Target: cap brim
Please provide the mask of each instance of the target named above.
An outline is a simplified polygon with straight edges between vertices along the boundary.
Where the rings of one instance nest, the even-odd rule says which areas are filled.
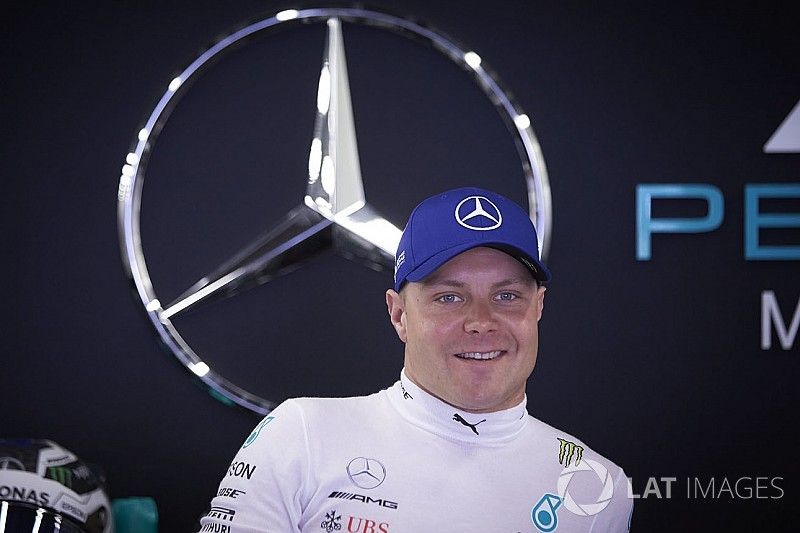
[[[523,259],[522,263],[526,265],[536,280],[540,282],[550,281],[551,273],[543,263],[517,247],[501,241],[482,241],[480,242],[470,242],[455,246],[439,252],[422,263],[415,269],[405,276],[405,281],[419,282],[431,274],[445,263],[457,255],[473,248],[482,247],[489,247],[498,249],[519,260]]]

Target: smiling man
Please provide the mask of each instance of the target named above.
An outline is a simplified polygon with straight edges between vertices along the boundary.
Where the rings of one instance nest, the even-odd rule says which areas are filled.
[[[406,284],[399,293],[394,290],[387,291],[387,303],[391,320],[401,340],[406,343],[405,358],[405,373],[408,378],[427,392],[452,405],[473,413],[502,411],[518,404],[524,399],[526,382],[535,365],[538,345],[538,323],[542,313],[545,288],[539,285],[525,265],[505,252],[489,247],[482,246],[462,252],[446,262],[423,280]]]
[[[627,532],[632,508],[625,472],[575,438],[527,414],[525,389],[538,355],[538,323],[541,318],[549,272],[539,257],[536,230],[523,208],[491,191],[463,187],[424,200],[411,214],[397,250],[394,287],[385,293],[391,323],[405,346],[404,369],[395,385],[367,397],[334,399],[306,398],[285,401],[254,429],[231,464],[207,515],[202,519],[200,531],[283,532],[345,531],[354,533],[423,532]]]

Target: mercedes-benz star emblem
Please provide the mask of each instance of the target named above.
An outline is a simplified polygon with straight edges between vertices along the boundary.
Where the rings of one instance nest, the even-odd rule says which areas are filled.
[[[502,215],[496,205],[487,198],[483,196],[471,196],[462,200],[457,206],[455,212],[455,218],[459,224],[469,229],[479,231],[492,230],[498,228],[502,223]]]
[[[2,457],[0,460],[0,470],[25,470],[25,467],[22,462],[15,458],[9,457]]]
[[[363,489],[371,489],[381,485],[386,476],[386,469],[380,461],[373,459],[361,457],[357,457],[350,462],[347,467],[348,476],[354,484]]]
[[[376,11],[358,8],[316,8],[284,11],[243,28],[217,42],[175,77],[136,137],[135,147],[127,154],[118,186],[118,224],[124,265],[151,322],[166,347],[219,398],[230,401],[264,415],[270,412],[277,403],[248,392],[223,377],[182,337],[172,320],[182,313],[219,298],[232,296],[292,271],[302,263],[312,260],[321,249],[332,249],[358,262],[391,271],[401,231],[365,199],[358,151],[342,31],[343,23],[369,26],[425,42],[467,71],[499,112],[509,128],[522,161],[530,213],[539,232],[541,256],[547,255],[551,226],[551,206],[549,186],[543,158],[529,118],[502,88],[480,55],[456,44],[449,38],[417,22]],[[315,120],[308,158],[308,175],[296,178],[306,180],[306,193],[297,206],[288,212],[280,222],[194,283],[187,282],[183,293],[170,301],[159,300],[145,260],[140,229],[140,212],[144,179],[150,155],[170,114],[197,76],[231,49],[239,48],[255,35],[284,25],[298,28],[313,23],[327,24],[327,36],[319,78]],[[460,223],[473,229],[487,230],[500,225],[501,216],[495,205],[482,197],[464,200],[470,211],[457,216]]]

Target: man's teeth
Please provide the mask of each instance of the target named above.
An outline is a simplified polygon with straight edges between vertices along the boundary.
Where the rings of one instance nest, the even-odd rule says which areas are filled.
[[[469,352],[459,353],[455,355],[460,358],[469,359],[477,359],[484,360],[493,359],[499,356],[503,351],[492,351],[490,352]]]

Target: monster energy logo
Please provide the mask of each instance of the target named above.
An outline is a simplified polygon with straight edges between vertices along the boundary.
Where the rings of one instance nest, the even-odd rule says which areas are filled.
[[[574,454],[576,456],[575,465],[580,464],[584,448],[575,444],[575,443],[564,439],[558,438],[560,445],[558,459],[560,464],[564,465],[565,467],[569,467]]]
[[[48,467],[46,477],[52,479],[65,486],[72,489],[72,470],[68,468],[62,467]]]

